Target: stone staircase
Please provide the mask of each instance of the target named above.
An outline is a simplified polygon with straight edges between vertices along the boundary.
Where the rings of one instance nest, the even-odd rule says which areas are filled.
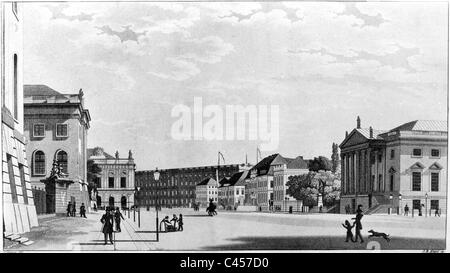
[[[22,235],[12,233],[8,233],[4,232],[3,237],[3,238],[12,242],[15,242],[16,244],[20,244],[28,246],[29,245],[33,244],[34,242],[25,237],[20,236]]]
[[[391,207],[389,198],[387,196],[383,195],[376,195],[372,196],[372,201],[374,205],[370,208],[369,208],[363,213],[366,214],[388,214],[389,208]]]

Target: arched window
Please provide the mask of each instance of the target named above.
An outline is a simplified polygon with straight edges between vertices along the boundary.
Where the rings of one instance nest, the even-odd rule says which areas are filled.
[[[61,150],[62,151],[58,151],[56,155],[56,160],[61,168],[61,172],[65,173],[63,174],[68,174],[68,157],[66,152]]]
[[[38,175],[45,175],[45,153],[39,150],[34,153],[33,162],[33,174]]]

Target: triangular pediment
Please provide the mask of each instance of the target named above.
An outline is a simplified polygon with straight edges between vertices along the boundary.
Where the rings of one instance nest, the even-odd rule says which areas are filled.
[[[410,168],[411,169],[424,169],[425,167],[422,163],[418,162],[414,163]]]
[[[347,147],[348,147],[359,144],[366,143],[368,140],[368,138],[367,138],[355,129],[344,139],[340,146],[341,149]]]
[[[429,168],[429,169],[434,170],[441,170],[443,167],[437,162],[433,163]]]

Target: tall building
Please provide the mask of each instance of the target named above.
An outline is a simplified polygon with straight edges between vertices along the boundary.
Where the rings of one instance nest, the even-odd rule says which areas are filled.
[[[295,208],[299,207],[296,199],[286,193],[287,187],[286,185],[290,176],[306,174],[309,172],[308,166],[308,162],[304,160],[302,156],[299,156],[293,159],[289,158],[284,158],[284,161],[280,160],[277,164],[273,164],[274,184],[273,194],[274,196],[274,210],[280,210],[285,211],[291,206]]]
[[[367,128],[361,128],[361,122],[358,118],[356,128],[351,131],[340,145],[341,153],[341,178],[342,176],[340,211],[345,213],[345,208],[349,206],[354,210],[359,204],[363,205],[363,209],[368,209],[367,213],[386,213],[390,211],[394,213],[401,213],[406,204],[411,209],[420,210],[424,213],[441,209],[442,214],[446,212],[447,172],[447,144],[448,140],[447,125],[446,121],[435,121],[417,120],[406,123],[390,130],[375,130],[371,127]]]
[[[22,233],[30,231],[30,228],[38,225],[37,216],[30,181],[30,175],[28,158],[26,153],[27,139],[24,135],[23,102],[23,28],[23,21],[21,9],[21,5],[16,2],[1,2],[0,18],[1,42],[1,101],[2,160],[3,216],[4,231],[7,233]]]
[[[97,147],[92,149],[87,149],[88,156],[88,160],[92,160],[102,171],[98,174],[97,174],[93,182],[95,183],[97,191],[92,198],[96,203],[97,207],[113,206],[114,207],[130,208],[134,204],[135,184],[135,170],[136,166],[131,152],[130,150],[127,157],[120,157],[117,151],[114,157],[104,151],[103,148]]]
[[[86,175],[87,153],[86,155],[87,135],[91,118],[88,110],[84,108],[83,92],[81,88],[77,94],[63,94],[45,85],[24,85],[24,125],[25,135],[29,141],[27,148],[27,155],[31,162],[31,182],[34,187],[45,189],[47,197],[47,213],[65,214],[68,201],[78,207],[83,203],[89,208],[90,203],[87,186]],[[56,183],[43,183],[57,164],[66,178],[57,180]]]
[[[195,192],[197,184],[204,179],[209,178],[216,178],[217,165],[215,166],[208,166],[185,168],[163,169],[159,170],[160,174],[159,182],[154,180],[154,170],[148,171],[136,171],[136,176],[135,180],[136,186],[140,189],[136,197],[136,203],[142,206],[155,206],[155,204],[165,207],[171,206],[182,207],[191,207],[195,200]],[[231,165],[219,165],[219,180],[225,177],[231,177],[234,173],[239,172],[244,165],[233,164]]]
[[[211,201],[215,203],[217,203],[218,199],[218,194],[217,190],[218,184],[216,180],[212,178],[206,178],[196,185],[195,196],[195,203],[202,207],[207,207]]]

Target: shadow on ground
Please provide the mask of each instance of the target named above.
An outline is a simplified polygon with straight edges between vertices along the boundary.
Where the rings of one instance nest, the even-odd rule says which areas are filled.
[[[280,236],[278,237],[238,237],[229,240],[231,244],[225,244],[214,246],[204,247],[203,250],[215,251],[222,250],[362,250],[373,249],[372,246],[380,246],[379,250],[438,250],[445,249],[445,240],[435,239],[400,238],[392,238],[389,244],[383,239],[367,239],[362,243],[345,242],[345,236],[325,236],[321,237],[315,236]]]

